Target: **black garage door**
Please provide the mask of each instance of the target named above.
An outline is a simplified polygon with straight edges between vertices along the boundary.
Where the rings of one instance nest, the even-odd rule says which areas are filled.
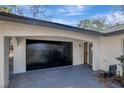
[[[26,69],[29,70],[33,70],[37,69],[48,68],[60,66],[72,65],[72,43],[70,42],[65,42],[53,41],[49,41],[33,40],[27,40],[26,43]]]

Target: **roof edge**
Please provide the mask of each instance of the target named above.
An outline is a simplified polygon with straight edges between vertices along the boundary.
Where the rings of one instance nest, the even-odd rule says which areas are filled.
[[[27,17],[23,16],[21,16],[13,14],[0,12],[0,20],[12,22],[15,22],[27,24],[41,26],[48,27],[58,29],[72,31],[84,33],[95,35],[102,35],[102,33],[100,32],[95,31],[91,30],[85,29],[80,28],[71,26],[58,23],[46,21],[44,20],[40,20]]]

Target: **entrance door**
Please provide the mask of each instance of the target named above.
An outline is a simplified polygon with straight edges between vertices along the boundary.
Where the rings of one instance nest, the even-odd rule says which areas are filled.
[[[92,65],[93,55],[93,51],[92,50],[93,44],[89,44],[89,64]]]
[[[88,64],[88,61],[87,63],[88,60],[87,61],[88,56],[88,43],[86,41],[84,44],[84,64]]]

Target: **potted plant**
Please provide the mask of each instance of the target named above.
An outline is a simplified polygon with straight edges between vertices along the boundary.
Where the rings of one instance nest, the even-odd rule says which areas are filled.
[[[122,56],[116,58],[119,62],[120,60],[120,64],[122,68],[122,72],[121,81],[123,87],[124,85],[124,55],[120,55]]]

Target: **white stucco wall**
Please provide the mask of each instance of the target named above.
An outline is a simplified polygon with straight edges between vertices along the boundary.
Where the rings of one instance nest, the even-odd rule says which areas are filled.
[[[101,45],[101,49],[100,52],[101,50],[100,56],[101,54],[100,68],[103,70],[108,71],[109,67],[109,65],[116,64],[118,65],[118,72],[119,70],[121,73],[121,68],[118,64],[120,63],[115,59],[115,58],[120,56],[122,53],[122,39],[124,39],[124,34],[119,35],[111,36],[101,37],[101,43],[100,41]]]
[[[12,38],[14,45],[14,56],[13,69],[13,73],[17,73],[26,72],[26,44],[24,43],[26,43],[24,38]]]
[[[0,87],[8,87],[9,81],[9,79],[8,70],[9,72],[8,67],[8,55],[7,57],[8,53],[8,46],[9,38],[5,38],[3,34],[3,30],[1,24],[0,27]]]
[[[0,32],[1,32],[0,37],[0,87],[4,87],[4,80],[5,82],[4,75],[4,45],[3,47],[4,43],[4,38],[1,31]]]
[[[8,49],[9,51],[9,45],[8,47],[9,42],[9,38],[6,38],[2,36],[2,33],[0,33],[0,87],[8,87],[9,83],[9,64],[8,66],[9,61],[8,57],[9,53]]]
[[[25,49],[26,45],[25,43],[25,39],[27,38],[44,39],[64,41],[72,41],[73,43],[73,65],[83,64],[83,47],[79,47],[80,42],[81,44],[82,45],[84,41],[91,42],[93,43],[93,70],[99,70],[100,68],[100,38],[99,36],[95,36],[93,35],[76,32],[63,30],[55,29],[46,27],[36,26],[24,24],[12,22],[0,21],[0,56],[0,87],[3,87],[8,85],[9,84],[3,82],[5,81],[9,82],[8,81],[5,77],[5,76],[8,77],[4,71],[5,71],[4,66],[5,61],[3,56],[5,51],[4,48],[4,39],[2,39],[6,36],[7,37],[11,37],[15,38],[14,47],[15,45],[15,50],[14,67],[14,73],[26,72],[25,71],[26,67],[25,60],[26,62]],[[5,67],[7,67],[6,65]]]

